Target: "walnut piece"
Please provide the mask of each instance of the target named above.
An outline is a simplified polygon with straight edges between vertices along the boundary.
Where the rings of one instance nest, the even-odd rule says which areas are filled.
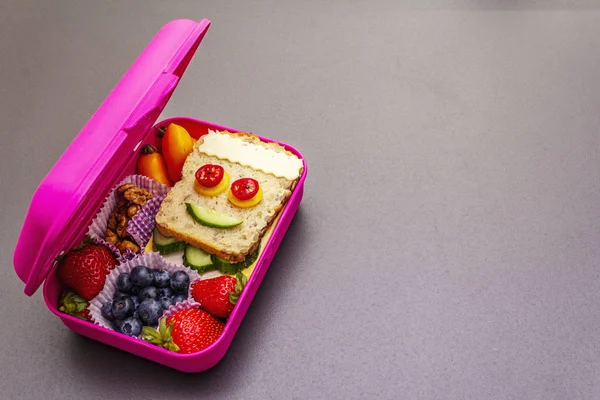
[[[132,188],[136,188],[137,187],[135,184],[131,183],[126,183],[128,184],[121,185],[117,190],[117,192],[122,194],[123,193],[128,190]]]
[[[127,217],[125,215],[117,214],[116,217],[117,221],[117,225],[116,232],[120,237],[123,237],[128,223]]]
[[[140,249],[141,248],[134,243],[128,240],[124,240],[119,243],[115,246],[122,252],[124,252],[128,249],[134,252],[135,253],[139,253]]]
[[[152,193],[142,188],[136,187],[132,187],[134,188],[129,188],[123,192],[124,198],[138,205],[142,205],[144,204],[153,197]]]
[[[116,245],[119,239],[115,232],[109,228],[106,232],[106,236],[105,239],[109,244]]]
[[[141,209],[141,206],[137,204],[135,204],[130,206],[129,206],[126,213],[128,218],[133,218],[137,212]]]
[[[115,213],[111,214],[108,220],[107,229],[113,231],[113,235],[114,233],[114,232],[117,228],[117,221]],[[108,233],[107,234],[108,236]]]

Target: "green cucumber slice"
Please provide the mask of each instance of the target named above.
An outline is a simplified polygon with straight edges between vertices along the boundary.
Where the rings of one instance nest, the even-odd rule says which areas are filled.
[[[239,225],[244,221],[234,217],[220,213],[214,210],[195,204],[189,203],[185,203],[188,214],[196,221],[204,226],[218,228],[231,228]]]
[[[248,255],[244,261],[236,263],[232,263],[219,257],[215,255],[211,255],[212,262],[219,271],[224,274],[228,275],[232,275],[248,267],[254,263],[258,257],[260,248],[260,246],[257,246],[256,250],[252,253]]]
[[[195,270],[201,274],[210,271],[217,269],[212,260],[211,255],[200,249],[190,245],[186,245],[183,257],[183,264]]]
[[[187,244],[183,241],[180,241],[172,237],[168,237],[163,235],[155,228],[153,232],[153,248],[161,254],[167,254],[183,250]]]

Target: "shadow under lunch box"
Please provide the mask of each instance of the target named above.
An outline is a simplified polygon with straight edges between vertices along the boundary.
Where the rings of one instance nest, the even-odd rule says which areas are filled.
[[[307,170],[305,161],[300,153],[291,146],[258,136],[264,142],[275,142],[301,159],[303,168],[296,185],[261,246],[260,252],[250,276],[219,338],[207,348],[193,354],[180,354],[61,312],[58,308],[59,299],[64,288],[58,277],[56,258],[63,252],[82,242],[89,226],[98,213],[111,190],[124,178],[136,173],[136,165],[142,145],[158,143],[157,128],[174,122],[199,137],[211,130],[240,131],[187,117],[177,117],[156,123],[158,118],[172,94],[210,25],[210,21],[205,19],[199,22],[188,20],[175,20],[161,28],[43,180],[33,196],[14,252],[14,265],[16,273],[25,284],[24,292],[31,297],[43,283],[43,296],[47,306],[70,330],[92,339],[184,372],[201,372],[214,366],[223,358],[276,252],[301,201]]]

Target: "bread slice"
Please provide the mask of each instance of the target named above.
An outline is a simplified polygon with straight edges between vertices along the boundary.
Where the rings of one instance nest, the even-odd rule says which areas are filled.
[[[266,143],[251,134],[210,131],[210,135],[227,135],[245,142],[243,146],[258,146],[288,155],[300,166],[296,177],[291,180],[290,175],[272,173],[238,162],[208,154],[202,150],[203,136],[198,140],[183,166],[182,179],[174,185],[163,201],[156,216],[157,229],[164,235],[174,237],[234,263],[243,261],[247,255],[252,253],[259,244],[262,237],[286,203],[295,187],[302,172],[302,165],[299,158],[276,143]],[[194,188],[196,171],[204,164],[217,164],[222,166],[229,175],[232,183],[239,178],[250,177],[256,179],[263,191],[263,199],[258,205],[248,208],[238,208],[228,200],[227,191],[214,197],[209,197],[198,194]],[[232,228],[213,228],[202,225],[194,220],[187,212],[185,203],[190,202],[243,220],[242,224]]]

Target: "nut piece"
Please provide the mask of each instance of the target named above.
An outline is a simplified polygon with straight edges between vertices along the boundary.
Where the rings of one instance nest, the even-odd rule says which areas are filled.
[[[116,245],[119,239],[118,237],[113,230],[107,228],[105,240],[106,240],[109,244]]]
[[[123,194],[126,199],[138,205],[142,205],[146,203],[150,199],[153,197],[152,193],[142,188],[135,187],[133,188],[129,188],[124,191]]]
[[[128,220],[125,215],[117,214],[116,215],[117,224],[116,233],[121,237],[123,237],[128,223]]]
[[[133,218],[137,212],[141,209],[141,206],[137,204],[135,204],[130,206],[129,206],[126,213],[128,218]]]
[[[126,191],[132,188],[136,188],[137,187],[135,184],[131,183],[126,183],[128,184],[121,185],[117,190],[117,192],[122,194]]]
[[[124,240],[119,243],[115,246],[122,252],[124,252],[128,249],[134,252],[135,253],[139,253],[140,249],[136,244],[128,240]]]
[[[116,216],[115,214],[111,214],[108,220],[108,222],[107,226],[108,230],[113,231],[112,233],[114,234],[114,232],[117,228],[117,221]],[[108,232],[107,230],[107,234],[108,236]]]

